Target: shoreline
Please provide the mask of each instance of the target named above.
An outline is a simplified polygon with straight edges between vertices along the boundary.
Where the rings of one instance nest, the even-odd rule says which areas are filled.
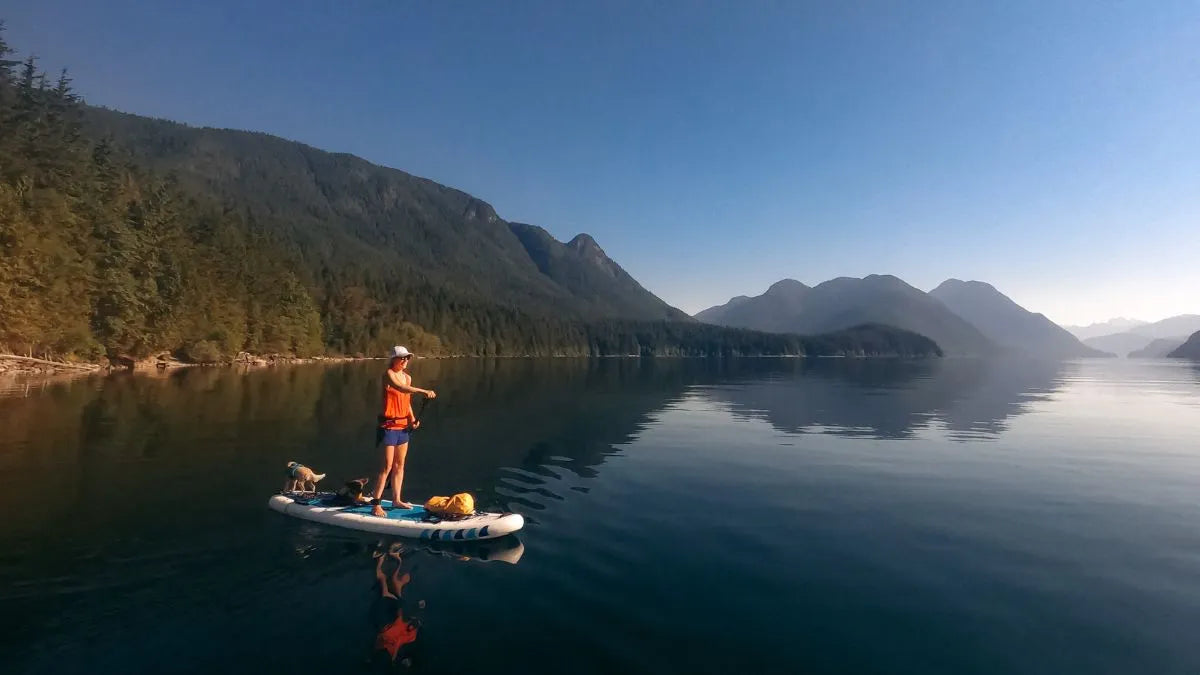
[[[238,367],[246,370],[318,363],[336,363],[387,360],[386,356],[371,357],[329,356],[299,357],[279,355],[251,355],[244,352],[231,360],[203,363],[181,361],[165,354],[138,360],[124,359],[119,363],[113,360],[102,362],[85,362],[57,361],[10,354],[0,354],[0,378],[16,378],[38,380],[46,378],[62,378],[126,372],[137,374],[161,374],[185,368],[227,368]],[[785,354],[781,355],[736,355],[732,356],[678,355],[652,356],[648,358],[675,359],[753,359],[768,358],[791,359],[882,359],[921,360],[939,357],[933,356],[871,355],[807,355]],[[583,355],[499,355],[485,356],[456,354],[419,357],[417,359],[528,359],[532,358],[563,359],[639,359],[648,357],[638,354],[615,354],[595,356]]]
[[[297,365],[311,363],[371,360],[385,357],[337,357],[333,356],[297,357],[276,355],[262,356],[240,355],[233,360],[207,363],[187,362],[163,355],[138,360],[128,359],[93,362],[59,361],[9,354],[0,354],[0,377],[42,377],[77,376],[125,372],[140,373],[172,371],[184,368],[238,367],[255,368],[266,368],[281,365]]]
[[[0,375],[7,376],[21,376],[25,375],[40,376],[50,376],[70,374],[76,374],[80,375],[100,373],[106,370],[104,365],[98,363],[59,361],[9,354],[0,354]]]

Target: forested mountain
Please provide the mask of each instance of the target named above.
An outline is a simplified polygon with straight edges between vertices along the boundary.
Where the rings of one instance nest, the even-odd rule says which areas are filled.
[[[806,334],[838,330],[864,323],[890,325],[930,337],[948,354],[979,355],[995,353],[998,347],[966,321],[952,312],[938,300],[891,275],[871,275],[862,279],[843,277],[824,282],[811,288],[789,279],[778,283],[761,296],[735,300],[725,305],[702,311],[696,317],[709,323],[761,330],[784,331]]]
[[[319,309],[273,239],[238,213],[183,195],[170,180],[135,168],[110,142],[88,140],[81,127],[84,109],[73,93],[65,73],[53,80],[38,72],[33,58],[18,64],[7,57],[12,53],[0,38],[0,317],[0,345],[18,352],[72,354],[93,358],[108,352],[140,352],[161,345],[207,350],[219,344],[227,351],[243,348],[309,353],[322,349]]]
[[[804,299],[812,289],[800,282],[793,279],[785,279],[771,285],[762,295],[752,298],[745,296],[736,296],[725,304],[704,310],[696,314],[695,318],[703,322],[721,325],[752,327],[758,330],[777,332],[787,332],[791,330],[796,318],[802,312]]]
[[[56,80],[38,72],[35,61],[14,62],[0,32],[0,345],[0,351],[94,358],[169,350],[203,361],[241,352],[377,354],[396,342],[431,354],[780,354],[877,353],[880,348],[915,354],[937,353],[937,346],[915,335],[869,326],[818,339],[719,329],[694,322],[642,288],[585,234],[562,245],[538,227],[505,223],[488,204],[459,191],[348,155],[330,153],[260,133],[197,128],[89,107],[77,98],[65,73]]]
[[[1190,335],[1187,341],[1169,354],[1167,355],[1172,358],[1185,358],[1195,360],[1200,360],[1200,330]]]
[[[1082,344],[1077,338],[1042,315],[1030,312],[1016,303],[989,284],[983,282],[948,279],[928,293],[939,300],[955,313],[976,327],[987,337],[1007,351],[1056,358],[1113,356]]]
[[[581,235],[565,246],[539,228],[512,226],[499,217],[489,204],[460,191],[393,169],[377,166],[351,155],[331,153],[265,134],[220,129],[198,128],[90,107],[86,115],[87,129],[97,137],[111,136],[116,144],[155,170],[176,175],[182,187],[197,193],[211,195],[247,213],[258,225],[291,243],[311,281],[324,282],[331,273],[337,286],[398,282],[406,286],[433,285],[450,294],[579,318],[686,319],[686,315],[655,298],[606,256],[589,236]]]
[[[1154,341],[1152,337],[1138,333],[1126,332],[1085,339],[1083,342],[1090,347],[1106,352],[1116,354],[1123,357],[1132,352],[1144,349]]]
[[[1187,341],[1187,337],[1178,337],[1174,338],[1155,339],[1145,347],[1137,350],[1132,351],[1127,354],[1127,358],[1163,358],[1167,356],[1182,345]]]
[[[509,227],[516,236],[539,271],[571,294],[573,300],[597,315],[657,319],[690,320],[687,314],[670,306],[647,291],[619,265],[610,259],[592,237],[586,234],[579,234],[566,244],[561,243],[540,227],[518,223],[510,223]]]

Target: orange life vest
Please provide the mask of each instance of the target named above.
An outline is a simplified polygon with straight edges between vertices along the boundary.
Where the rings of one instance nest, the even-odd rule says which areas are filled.
[[[394,662],[401,647],[415,641],[417,637],[417,629],[411,625],[402,617],[398,617],[395,621],[389,624],[377,635],[376,644],[376,649],[387,650]]]
[[[385,429],[407,429],[415,419],[412,412],[411,399],[411,394],[402,392],[389,385],[384,386],[384,395],[381,427]],[[402,374],[402,380],[406,379]]]

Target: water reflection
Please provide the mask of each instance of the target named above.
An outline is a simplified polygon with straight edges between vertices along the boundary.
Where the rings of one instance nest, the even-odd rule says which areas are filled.
[[[1021,569],[989,577],[986,561],[1015,540],[1028,546],[1039,488],[1053,506],[1045,522],[1063,522],[1062,494],[1077,506],[1097,503],[1096,522],[1107,523],[1130,465],[1105,466],[1085,480],[1025,455],[1028,474],[997,471],[995,464],[955,463],[964,480],[896,481],[847,465],[813,466],[802,453],[766,454],[776,436],[764,430],[745,463],[699,465],[696,455],[722,456],[728,448],[663,411],[700,397],[785,432],[908,439],[932,427],[960,438],[994,438],[1053,396],[1061,424],[1083,429],[1095,402],[1129,380],[1108,376],[1117,363],[747,360],[423,361],[415,368],[440,395],[413,441],[409,464],[413,496],[471,491],[484,509],[499,504],[524,512],[530,526],[520,539],[408,547],[396,555],[376,537],[286,518],[264,507],[288,460],[316,467],[334,484],[365,474],[378,458],[372,445],[379,363],[257,371],[189,370],[154,378],[121,376],[75,380],[0,397],[0,601],[21,622],[0,634],[0,672],[141,672],[278,669],[279,656],[312,646],[308,668],[345,670],[378,655],[384,667],[442,672],[546,670],[567,662],[589,671],[670,670],[695,654],[694,672],[804,664],[795,635],[813,637],[800,647],[819,651],[839,629],[848,653],[867,654],[861,635],[895,634],[894,645],[956,644],[964,612],[915,577],[989,590],[1032,578]],[[1136,388],[1137,396],[1195,397],[1195,366],[1137,370],[1160,385]],[[710,532],[738,533],[726,540],[679,525],[676,509],[713,503]],[[691,648],[709,610],[734,617],[700,654]],[[1133,519],[1126,531],[1147,534],[1130,551],[1154,550],[1153,541],[1196,541],[1185,528],[1162,537]],[[1063,528],[1043,537],[1048,558],[1065,550]],[[1167,490],[1153,490],[1189,506],[1186,481]],[[910,602],[953,624],[951,629],[908,612]],[[1014,613],[1020,626],[1046,608],[1030,603]],[[545,662],[527,659],[547,643],[558,647]],[[1192,512],[1181,509],[1163,523],[1195,523]],[[931,462],[928,453],[894,453],[904,462]],[[781,612],[796,619],[799,632],[771,619]],[[1147,468],[1182,454],[1159,452]],[[1152,565],[1135,579],[1163,579]],[[385,592],[413,605],[387,605]],[[972,599],[986,612],[995,597]],[[206,637],[206,650],[194,650],[196,634]],[[975,542],[955,557],[953,543]],[[466,635],[477,649],[457,651]],[[1138,515],[1152,497],[1137,495]],[[1183,547],[1169,565],[1194,553]],[[1001,655],[1013,643],[996,640]]]
[[[412,580],[412,564],[406,565],[402,556],[403,546],[395,542],[386,551],[378,550],[374,552],[375,563],[375,577],[378,584],[379,594],[372,606],[373,622],[375,629],[372,661],[378,665],[386,656],[391,664],[407,668],[412,666],[414,648],[422,623],[421,616],[425,607],[425,600],[413,600],[411,594],[406,594],[405,590]],[[385,572],[385,563],[391,563],[390,573]]]
[[[958,440],[997,437],[1006,430],[1008,420],[1028,410],[1032,402],[1046,399],[1059,389],[1078,364],[1048,361],[949,359],[945,360],[903,361],[898,360],[802,361],[768,367],[756,377],[731,386],[712,387],[705,395],[728,406],[734,414],[763,419],[786,433],[824,432],[846,436],[891,439],[913,438],[917,431],[939,421]]]
[[[515,535],[493,540],[466,542],[421,542],[386,538],[376,539],[360,533],[345,530],[345,536],[329,536],[328,529],[304,524],[296,531],[291,548],[294,554],[292,563],[281,566],[295,582],[288,585],[289,600],[309,603],[314,586],[344,577],[360,578],[369,567],[373,579],[369,595],[364,595],[360,584],[338,584],[334,596],[335,608],[328,607],[328,599],[309,615],[317,626],[324,621],[334,622],[342,612],[357,620],[351,628],[359,629],[363,613],[369,620],[369,629],[362,635],[364,646],[363,662],[377,672],[419,670],[421,665],[420,646],[426,617],[427,595],[436,594],[440,584],[453,583],[462,570],[439,566],[444,562],[451,566],[490,563],[517,564],[523,556],[524,546]]]
[[[727,406],[734,414],[762,418],[788,434],[819,430],[849,436],[905,438],[937,421],[958,438],[997,436],[1035,401],[1052,395],[1078,368],[1077,364],[957,359],[921,361],[877,360],[512,360],[424,360],[413,368],[442,395],[425,413],[425,424],[413,437],[408,466],[414,496],[472,491],[483,508],[498,506],[536,513],[576,492],[586,492],[599,466],[649,424],[654,413],[696,391]],[[139,511],[168,512],[219,494],[229,496],[208,507],[216,518],[266,494],[282,466],[292,460],[316,467],[337,481],[366,474],[374,465],[373,426],[377,394],[373,387],[381,361],[330,367],[301,367],[241,373],[226,369],[188,369],[157,377],[118,375],[60,382],[40,391],[0,399],[0,508],[19,515],[4,526],[32,533],[59,519],[85,526],[75,512],[81,504],[106,503],[106,513],[123,523]],[[18,507],[42,496],[45,483],[27,478],[49,472],[54,475],[57,498],[35,512]]]

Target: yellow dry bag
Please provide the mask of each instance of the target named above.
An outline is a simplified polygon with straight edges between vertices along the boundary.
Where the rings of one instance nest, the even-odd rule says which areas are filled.
[[[468,493],[459,493],[449,497],[439,496],[431,497],[425,504],[425,510],[439,516],[468,516],[474,514],[475,510],[473,496]]]

